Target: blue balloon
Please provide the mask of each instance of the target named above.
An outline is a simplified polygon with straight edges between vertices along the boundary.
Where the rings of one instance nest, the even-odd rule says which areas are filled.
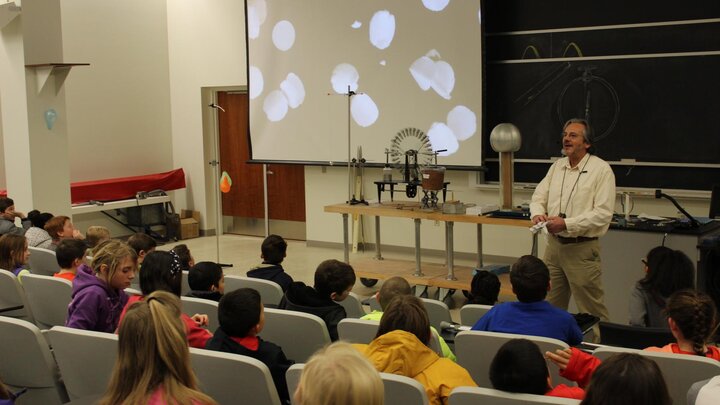
[[[52,130],[53,127],[57,118],[57,112],[53,109],[52,108],[45,111],[44,116],[46,124],[48,130]]]

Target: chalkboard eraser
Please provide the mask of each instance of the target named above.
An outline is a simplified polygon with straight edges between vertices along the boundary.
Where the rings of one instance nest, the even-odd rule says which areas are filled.
[[[620,159],[620,162],[625,163],[635,163],[637,162],[636,159],[632,158],[628,159],[629,158],[627,158]]]

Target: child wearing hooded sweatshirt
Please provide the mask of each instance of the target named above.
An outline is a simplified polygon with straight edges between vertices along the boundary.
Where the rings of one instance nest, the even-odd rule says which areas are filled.
[[[287,247],[287,243],[281,236],[272,234],[268,236],[263,242],[261,246],[261,257],[263,260],[262,264],[247,272],[247,276],[253,278],[258,278],[272,281],[280,285],[285,293],[293,282],[293,278],[285,272],[281,264],[286,256]]]
[[[124,289],[129,287],[137,269],[137,256],[134,250],[125,243],[114,240],[109,240],[98,246],[92,261],[92,271],[80,266],[73,282],[72,300],[68,307],[68,315],[65,326],[81,329],[112,333],[116,330],[123,309],[129,299]]]

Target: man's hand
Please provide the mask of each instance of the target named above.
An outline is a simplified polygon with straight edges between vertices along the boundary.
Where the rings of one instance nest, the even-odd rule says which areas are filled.
[[[538,224],[538,223],[547,221],[547,216],[545,215],[537,215],[533,217],[532,216],[532,220],[533,224]]]
[[[568,349],[561,350],[559,349],[554,352],[546,351],[545,353],[545,357],[557,365],[560,370],[565,370],[569,363],[572,356],[572,350],[568,348]]]
[[[546,225],[547,230],[552,234],[556,234],[563,231],[567,229],[565,221],[562,217],[556,216],[548,217]]]

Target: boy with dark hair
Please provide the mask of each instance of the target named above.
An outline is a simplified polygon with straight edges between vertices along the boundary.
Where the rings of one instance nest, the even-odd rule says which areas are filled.
[[[224,276],[222,268],[219,264],[212,262],[199,262],[190,268],[188,275],[188,281],[191,291],[187,296],[217,301],[220,301],[224,293]]]
[[[477,271],[471,282],[471,288],[468,299],[467,304],[494,305],[497,303],[501,287],[501,284],[496,274],[488,271]]]
[[[261,361],[267,365],[270,371],[280,398],[285,403],[289,398],[285,376],[287,369],[295,362],[287,359],[281,348],[273,343],[265,341],[257,336],[262,330],[265,322],[264,311],[260,295],[256,290],[248,288],[240,288],[223,296],[219,303],[218,316],[220,326],[206,345],[206,349],[249,356]]]
[[[0,235],[11,234],[24,235],[27,229],[29,229],[32,225],[31,221],[22,213],[15,210],[14,202],[11,198],[3,197],[0,200]],[[22,227],[17,227],[15,224],[15,218],[20,218]]]
[[[261,257],[263,260],[262,264],[254,268],[247,272],[247,277],[258,278],[268,280],[279,284],[285,293],[293,282],[293,278],[285,272],[281,264],[286,256],[287,247],[287,243],[281,236],[272,234],[268,236],[263,242],[261,248]]]
[[[496,305],[473,326],[472,330],[476,330],[541,336],[559,339],[571,345],[578,345],[582,340],[582,334],[574,318],[567,311],[556,308],[544,299],[550,289],[550,281],[549,270],[543,261],[533,256],[527,255],[522,257],[511,267],[510,278],[513,291],[520,302],[509,302]]]
[[[384,281],[380,289],[375,295],[381,307],[382,311],[375,310],[368,314],[364,315],[361,319],[366,320],[370,320],[381,321],[385,310],[393,299],[398,296],[408,296],[412,295],[412,290],[408,281],[401,277],[395,276]],[[457,362],[457,358],[445,341],[434,327],[430,326],[431,330],[438,338],[443,357],[448,358]]]
[[[56,252],[56,259],[61,270],[53,275],[54,277],[63,278],[72,282],[75,278],[78,268],[84,264],[84,260],[86,249],[84,241],[77,239],[64,239],[57,245]]]
[[[146,234],[142,233],[136,233],[128,239],[127,244],[131,246],[136,252],[138,259],[138,266],[140,266],[144,259],[147,254],[155,250],[157,246],[156,242],[153,238]]]
[[[325,321],[332,342],[338,340],[337,324],[347,316],[344,308],[338,302],[347,298],[356,280],[354,270],[349,264],[332,259],[321,262],[316,270],[314,278],[314,287],[310,287],[301,282],[293,282],[288,289],[280,303],[279,308],[304,312],[316,315]]]

